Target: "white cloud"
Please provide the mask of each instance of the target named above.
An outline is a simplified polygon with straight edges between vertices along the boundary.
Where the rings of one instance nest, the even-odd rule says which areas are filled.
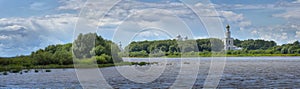
[[[86,0],[85,0],[63,0],[59,1],[64,5],[58,7],[59,10],[80,10],[83,6],[85,1],[86,3]]]
[[[43,10],[48,8],[46,5],[46,3],[40,2],[36,2],[30,5],[30,9],[35,10]]]
[[[298,40],[300,39],[300,28],[294,28],[294,27],[299,25],[292,24],[294,25],[288,24],[284,24],[286,25],[269,26],[262,27],[256,28],[251,28],[255,30],[252,30],[252,32],[249,32],[254,36],[258,36],[256,37],[262,39],[267,40],[271,40],[275,41],[280,44],[283,44],[293,42],[293,41]]]
[[[0,35],[0,40],[5,40],[10,39],[10,37],[5,35]]]
[[[228,10],[252,10],[267,9],[283,9],[292,8],[299,7],[299,5],[300,1],[298,0],[293,2],[286,0],[278,0],[278,1],[271,3],[267,4],[263,3],[265,4],[214,4],[217,9]]]
[[[239,21],[244,20],[244,18],[242,14],[237,14],[231,11],[220,11],[220,14],[226,18],[224,19],[226,19],[231,22],[235,22]]]
[[[299,11],[300,8],[294,8],[296,9],[291,10],[287,10],[286,12],[279,14],[272,15],[276,17],[281,17],[287,19],[300,19],[300,14],[299,16],[300,12],[300,9]]]
[[[8,25],[10,26],[1,27],[0,30],[1,32],[1,30],[10,31],[14,31],[22,29],[26,29],[26,27],[18,25]]]
[[[282,33],[281,35],[281,39],[284,40],[286,40],[288,38],[287,33]]]
[[[296,31],[296,35],[295,36],[296,38],[300,38],[300,31]]]
[[[300,3],[300,0],[295,0],[297,1],[291,2],[294,3]]]
[[[210,38],[208,36],[197,36],[193,39],[203,39]]]
[[[249,26],[252,24],[251,21],[244,19],[246,18],[242,15],[244,14],[238,14],[231,11],[219,11],[220,14],[224,17],[225,21],[235,24],[241,28]]]
[[[0,55],[5,56],[13,56],[17,54],[28,54],[40,48],[42,48],[51,44],[56,44],[60,43],[71,42],[72,41],[74,25],[77,19],[76,15],[66,14],[61,14],[57,15],[51,15],[43,17],[39,17],[19,18],[4,18],[0,19],[0,43],[4,45],[1,49],[5,49],[0,52]]]
[[[256,30],[254,30],[250,33],[255,35],[258,34],[260,33]]]

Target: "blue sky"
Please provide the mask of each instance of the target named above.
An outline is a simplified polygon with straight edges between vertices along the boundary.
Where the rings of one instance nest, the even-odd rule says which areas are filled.
[[[274,40],[279,44],[290,43],[300,39],[300,0],[213,0],[205,2],[205,0],[182,0],[185,4],[176,0],[166,0],[162,1],[148,0],[125,0],[121,1],[117,4],[113,3],[114,0],[100,0],[97,2],[86,2],[86,0],[0,0],[0,56],[5,57],[20,55],[27,55],[34,51],[52,44],[59,44],[70,43],[78,32],[96,32],[104,38],[117,42],[121,41],[125,45],[132,41],[147,40],[168,39],[173,38],[177,35],[187,36],[192,39],[222,36],[224,30],[223,25],[230,24],[232,28],[232,37],[240,39],[255,39]],[[187,6],[194,8],[190,10]],[[81,8],[86,8],[83,12]]]

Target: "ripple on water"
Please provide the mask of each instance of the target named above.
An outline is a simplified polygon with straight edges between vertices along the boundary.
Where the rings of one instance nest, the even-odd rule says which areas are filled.
[[[257,59],[258,60],[249,60],[245,61],[246,57],[242,60],[238,60],[238,58],[234,58],[226,62],[224,73],[220,81],[218,88],[300,88],[300,70],[299,72],[300,64],[300,60],[297,60],[294,58],[287,60],[282,61],[277,59],[273,60],[270,59],[261,61]],[[0,88],[81,88],[74,69],[52,69],[52,72],[43,72],[35,73],[33,70],[27,73],[19,74],[0,75]],[[102,68],[100,69],[108,83],[114,88],[169,88],[173,84],[177,77],[179,68],[177,65],[181,63],[175,63],[177,59],[172,61],[172,65],[167,65],[165,71],[158,78],[151,82],[147,83],[137,83],[129,80],[122,76],[114,67]],[[204,82],[209,70],[210,62],[209,60],[201,61],[200,70],[199,68],[197,79],[193,87],[195,89],[203,87]],[[190,62],[190,64],[186,63],[185,65],[190,65],[194,62]],[[148,76],[141,76],[146,78],[150,76]],[[91,86],[95,86],[92,83]],[[192,77],[190,76],[184,76],[187,77]],[[130,67],[135,67],[134,65]],[[188,67],[193,67],[192,65]]]

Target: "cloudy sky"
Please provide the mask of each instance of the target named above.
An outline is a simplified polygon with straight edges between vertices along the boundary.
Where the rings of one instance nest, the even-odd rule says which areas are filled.
[[[179,1],[175,0],[124,0],[120,1],[116,0],[92,0],[88,1],[84,0],[0,0],[0,56],[5,57],[20,55],[27,55],[34,51],[52,44],[62,44],[72,42],[78,33],[85,32],[96,32],[106,39],[112,40],[116,42],[122,42],[124,46],[131,41],[140,40],[152,40],[173,38],[179,34],[194,39],[210,37],[224,37],[224,26],[230,23],[233,37],[244,40],[247,39],[257,39],[274,40],[279,44],[290,43],[300,39],[300,0],[210,0],[183,0]]]

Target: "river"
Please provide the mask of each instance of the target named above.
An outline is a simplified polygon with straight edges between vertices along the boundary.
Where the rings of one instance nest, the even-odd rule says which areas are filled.
[[[146,66],[124,66],[101,68],[99,69],[107,83],[112,88],[118,88],[122,89],[131,88],[183,88],[187,87],[196,89],[205,87],[207,77],[215,73],[210,74],[209,71],[214,71],[222,73],[220,79],[216,78],[218,82],[209,87],[215,86],[218,88],[300,88],[300,57],[227,57],[225,63],[223,58],[214,58],[219,61],[213,61],[212,58],[207,57],[205,58],[156,58],[152,59],[146,58],[123,58],[127,61],[134,61],[139,62],[144,61],[149,62],[158,62],[160,63]],[[7,75],[0,74],[0,88],[71,88],[80,89],[84,87],[80,83],[90,85],[83,85],[87,88],[97,88],[98,84],[92,80],[92,82],[84,83],[84,81],[79,81],[76,73],[76,69],[51,69],[51,72],[40,72],[36,73],[32,70],[27,73],[10,73]],[[138,75],[139,73],[131,72],[132,69],[136,69],[136,71],[140,71],[143,75]],[[224,63],[224,72],[216,69],[212,69],[212,67],[220,68],[222,69]],[[149,70],[159,68],[156,72],[149,72]],[[192,86],[183,86],[188,85],[192,82]],[[126,76],[126,74],[131,74],[132,76]],[[124,74],[120,72],[129,72]],[[92,70],[90,69],[81,69],[84,70]],[[196,72],[196,76],[192,75]],[[179,79],[185,81],[178,81]]]

